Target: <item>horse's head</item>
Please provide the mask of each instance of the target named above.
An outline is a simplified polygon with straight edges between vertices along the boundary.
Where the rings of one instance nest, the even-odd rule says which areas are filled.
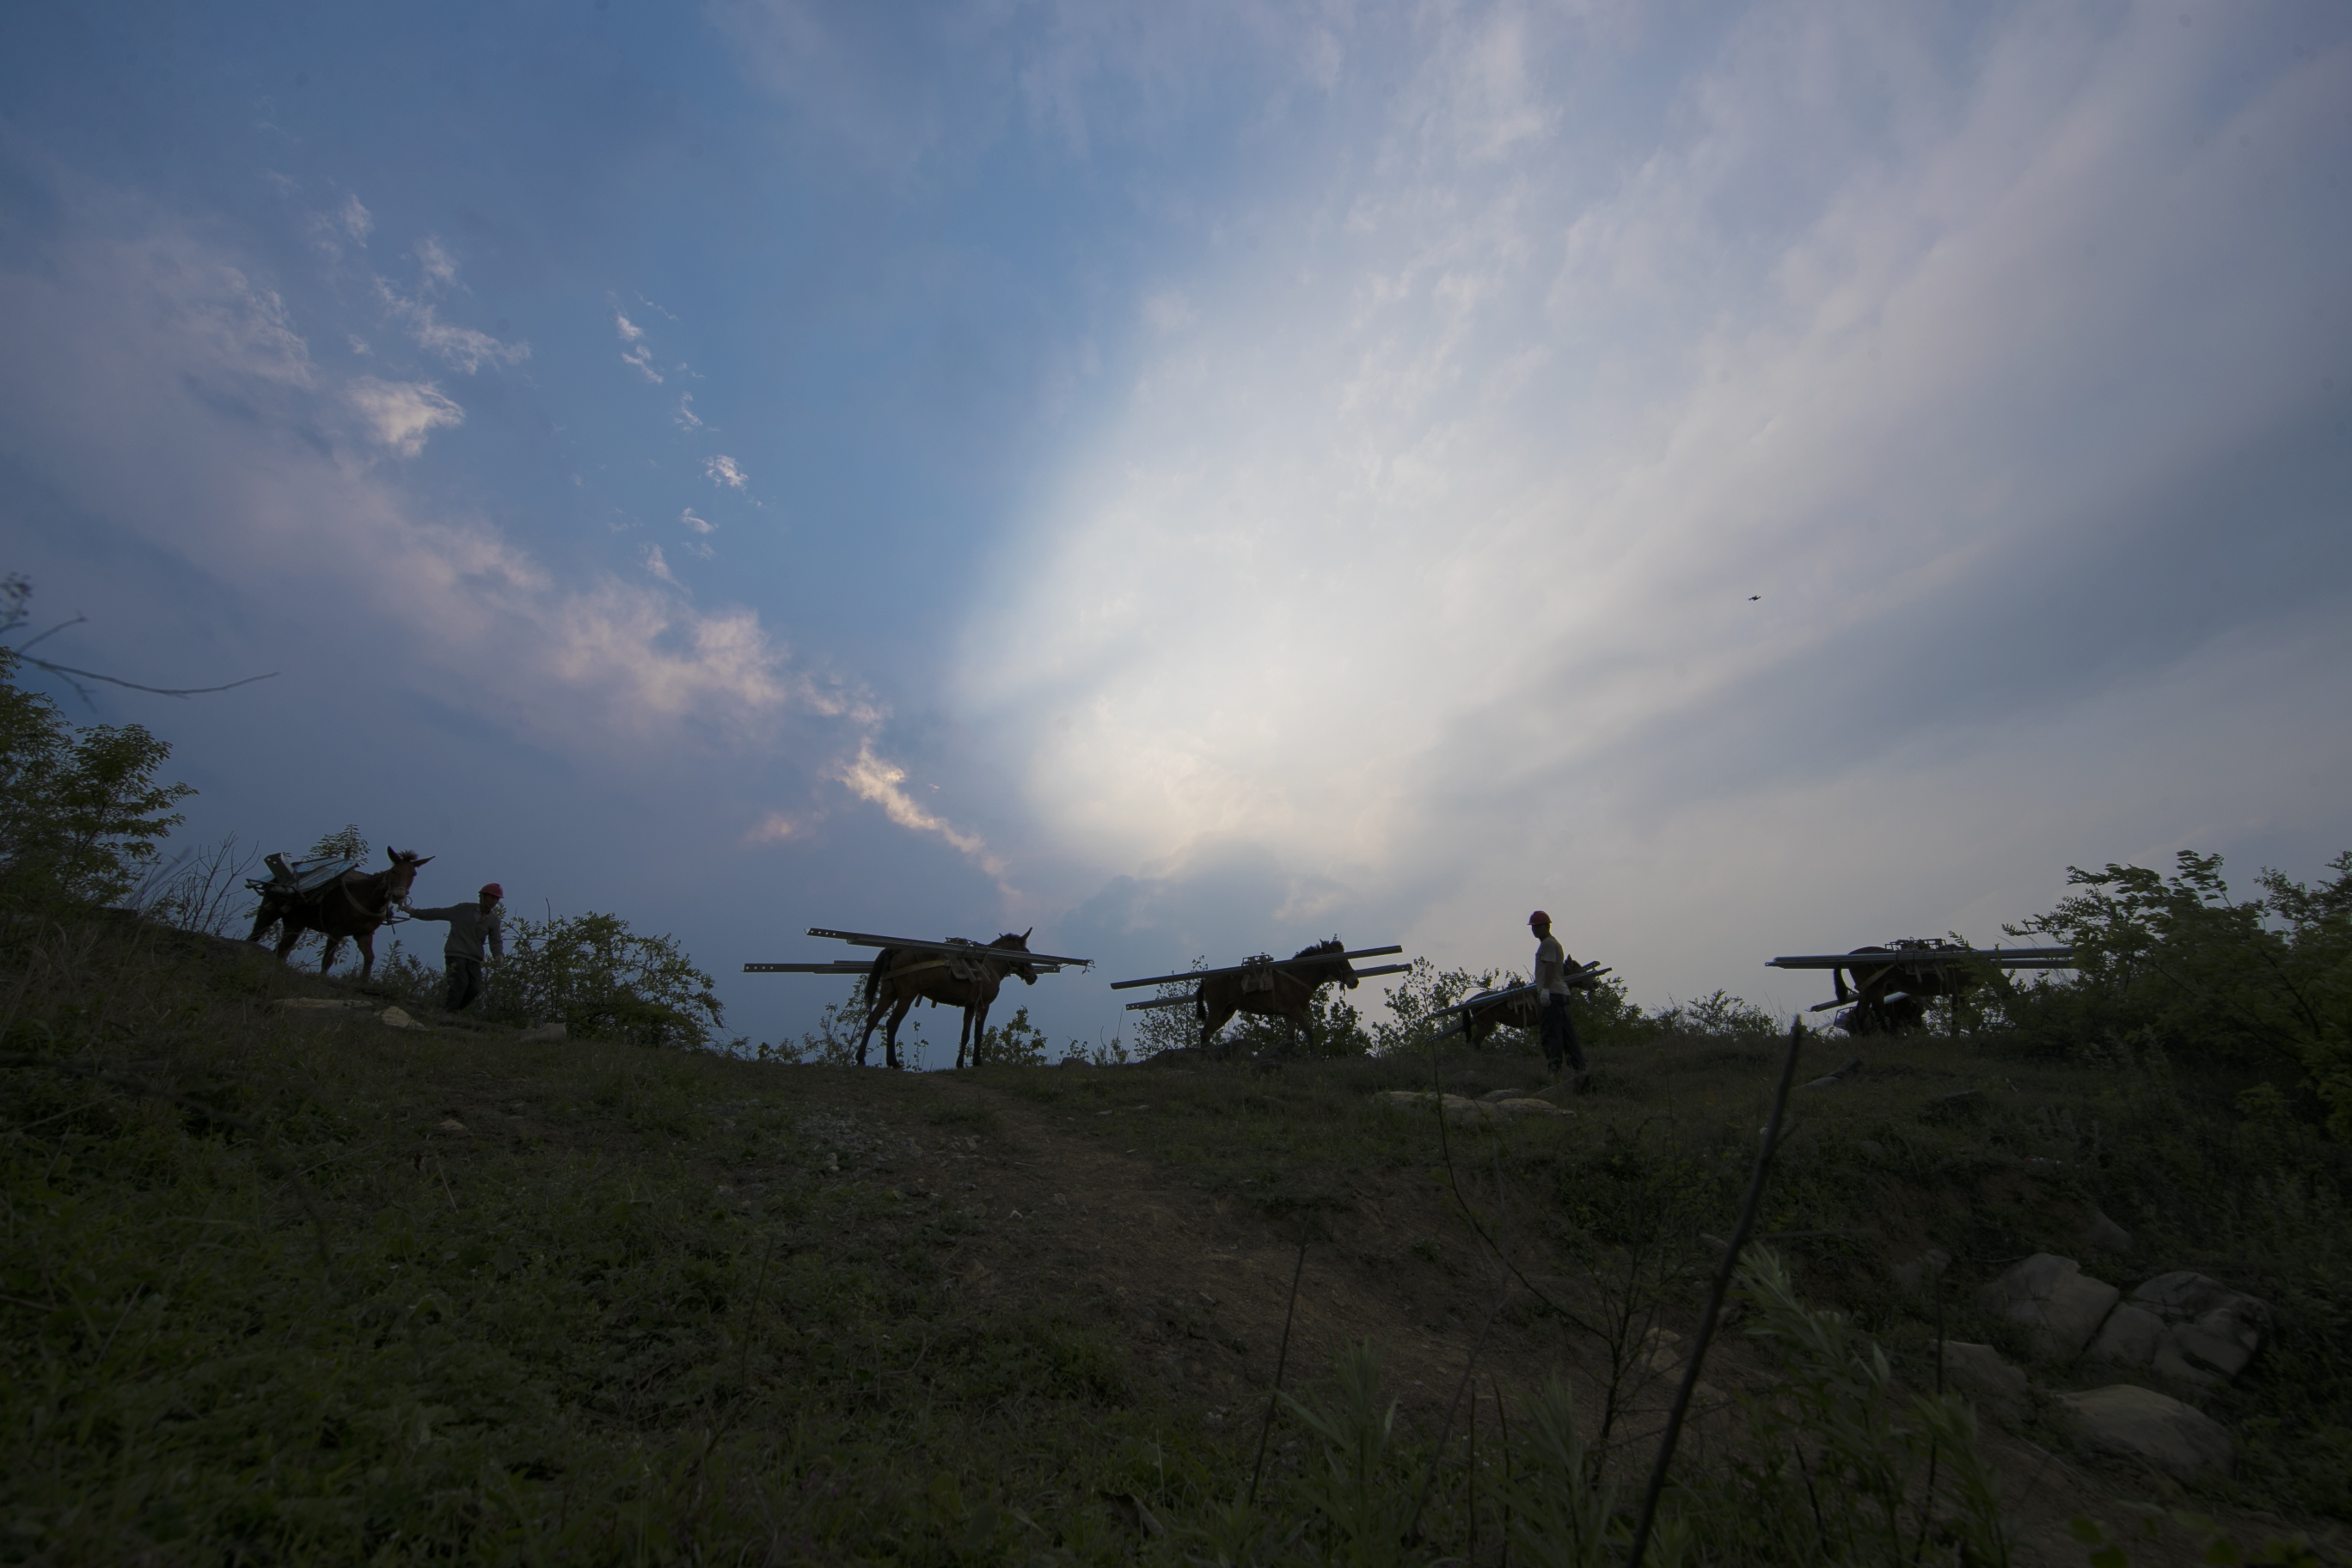
[[[1006,949],[1025,952],[1027,938],[1034,931],[1033,927],[1021,933],[1003,933],[989,945],[994,948]],[[1034,985],[1038,975],[1034,966],[1027,963],[1019,963],[1013,966],[1009,973],[1021,978],[1025,984]]]
[[[384,875],[387,893],[392,899],[404,900],[413,885],[418,868],[434,857],[419,857],[415,852],[388,847],[387,852],[392,864]]]
[[[1350,963],[1339,955],[1346,952],[1345,943],[1336,937],[1303,949],[1294,955],[1295,959],[1308,959],[1326,954],[1332,955],[1328,966],[1321,966],[1328,979],[1335,980],[1348,989],[1357,988],[1360,983]]]

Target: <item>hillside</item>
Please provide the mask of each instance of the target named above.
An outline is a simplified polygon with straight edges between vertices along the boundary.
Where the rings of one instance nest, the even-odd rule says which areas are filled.
[[[5,1396],[13,1443],[0,1554],[14,1562],[1491,1562],[1537,1557],[1548,1498],[1630,1510],[1749,1167],[1780,1056],[1773,1040],[1686,1037],[1601,1051],[1587,1094],[1543,1089],[1537,1060],[1490,1056],[891,1075],[576,1041],[523,1044],[510,1029],[386,1026],[380,998],[289,972],[238,945],[104,921],[20,938],[7,952]],[[2236,1116],[2238,1089],[2124,1058],[2097,1067],[2001,1057],[1968,1039],[1809,1045],[1801,1079],[1864,1058],[1832,1084],[1797,1091],[1759,1222],[1815,1317],[1746,1293],[1717,1344],[1665,1510],[1696,1561],[1957,1561],[1974,1552],[1953,1449],[1906,1468],[1915,1394],[1935,1388],[1938,1338],[1985,1344],[2033,1378],[2020,1396],[1981,1384],[1979,1450],[2015,1563],[2083,1563],[2077,1515],[2125,1532],[2132,1563],[2203,1562],[2210,1531],[2169,1520],[2141,1540],[2143,1506],[2205,1514],[2244,1548],[2297,1529],[2340,1554],[2352,1509],[2352,1344],[2344,1151],[2290,1121]],[[2241,1377],[2216,1388],[2035,1352],[2032,1327],[1985,1314],[1980,1288],[2047,1251],[2119,1288],[2189,1268],[2269,1303],[2270,1331]],[[2119,1381],[2178,1394],[2229,1429],[2230,1473],[2184,1480],[2085,1441],[2061,1396]],[[1825,1509],[1810,1468],[1863,1465],[1824,1420],[1875,1436],[1900,1517],[1889,1541],[1871,1535],[1864,1470]],[[1397,1423],[1348,1405],[1344,1346],[1370,1340]],[[1545,1452],[1541,1386],[1564,1375],[1589,1459]],[[1453,1095],[1541,1091],[1549,1106],[1439,1113],[1396,1097],[1435,1086]],[[1276,1366],[1307,1408],[1277,1413],[1255,1510],[1244,1506]],[[1866,1342],[1883,1345],[1893,1383],[1871,1394]],[[1475,1399],[1455,1400],[1466,1356],[1479,1344]],[[1558,1562],[1621,1560],[1601,1541]],[[1790,1351],[1791,1324],[1837,1351]]]

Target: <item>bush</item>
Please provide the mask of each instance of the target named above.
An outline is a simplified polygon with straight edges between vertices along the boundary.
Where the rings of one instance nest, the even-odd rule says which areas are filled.
[[[722,1017],[710,976],[695,967],[672,937],[634,933],[619,916],[593,912],[572,917],[515,921],[509,929],[509,953],[489,967],[489,1016],[518,1024],[562,1020],[570,1034],[616,1038],[652,1047],[706,1047]]]
[[[2168,879],[2150,868],[2110,864],[2097,873],[2069,868],[2069,885],[2084,889],[2050,912],[2005,930],[2011,935],[2052,938],[2074,947],[2077,979],[2003,990],[1999,1016],[2029,1041],[2069,1050],[2153,1047],[2182,1066],[2284,1070],[2324,1114],[2332,1137],[2352,1141],[2352,851],[2337,855],[2326,868],[2336,876],[2313,887],[2269,868],[2258,876],[2262,897],[2235,898],[2221,875],[2222,857],[2182,850]]]
[[[68,723],[50,699],[16,685],[19,659],[14,650],[0,647],[0,889],[21,905],[51,903],[110,904],[128,897],[157,856],[156,844],[183,820],[172,805],[195,792],[184,784],[157,784],[154,773],[170,755],[170,747],[139,725],[77,727]]]

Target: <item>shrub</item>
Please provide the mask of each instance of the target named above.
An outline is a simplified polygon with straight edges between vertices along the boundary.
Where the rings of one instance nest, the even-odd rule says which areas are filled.
[[[2028,1038],[2066,1048],[2154,1047],[2184,1066],[2286,1068],[2324,1110],[2332,1136],[2352,1140],[2352,851],[2327,862],[2335,877],[2314,887],[2268,868],[2258,876],[2262,897],[2235,898],[2221,875],[2222,857],[2182,850],[2169,878],[2146,868],[2110,864],[2097,873],[2069,868],[2069,885],[2084,889],[2046,914],[2006,929],[2010,934],[2054,938],[2074,947],[2077,979],[2004,991],[2000,1016]]]
[[[16,685],[19,658],[13,649],[0,648],[0,888],[20,904],[51,903],[109,904],[127,897],[156,858],[156,844],[183,820],[171,806],[194,791],[184,784],[158,784],[154,773],[170,755],[170,747],[139,725],[77,727],[68,723],[50,699]]]
[[[672,937],[635,933],[621,917],[593,911],[572,917],[514,921],[509,930],[509,953],[491,966],[488,1013],[509,1022],[562,1021],[571,1034],[607,1037],[649,1046],[698,1047],[707,1046],[722,1017],[710,976],[695,966]]]

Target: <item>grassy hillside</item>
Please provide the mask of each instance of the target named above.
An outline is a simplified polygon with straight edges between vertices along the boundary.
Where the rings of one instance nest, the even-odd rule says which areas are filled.
[[[288,1008],[292,998],[368,1000],[217,941],[107,921],[15,929],[0,953],[6,993],[1,1404],[10,1434],[0,1552],[8,1562],[1614,1562],[1706,1283],[1747,1182],[1778,1058],[1771,1045],[1685,1036],[1601,1050],[1590,1093],[1556,1100],[1572,1115],[1460,1127],[1376,1098],[1396,1089],[1540,1088],[1539,1062],[1499,1055],[894,1076],[586,1041],[523,1046],[509,1029],[390,1029],[368,1008]],[[2352,1514],[2352,1164],[2239,1079],[2176,1074],[2159,1059],[2010,1060],[1963,1039],[1873,1045],[1836,1087],[1798,1091],[1759,1223],[1794,1284],[1787,1299],[1766,1265],[1739,1296],[1682,1450],[1656,1562],[2084,1562],[2065,1522],[2084,1514],[2122,1531],[2139,1504],[2205,1512],[2246,1547],[2296,1528],[2333,1541]],[[2239,1439],[2235,1479],[2195,1491],[2074,1448],[2050,1394],[2111,1375],[2038,1366],[2033,1397],[1999,1418],[1935,1395],[1937,1333],[2027,1351],[1974,1311],[1975,1287],[2038,1250],[2063,1251],[2114,1284],[2194,1268],[2273,1302],[2282,1331],[2238,1385],[2200,1399]],[[2127,1548],[2133,1562],[2200,1561],[2209,1531],[2173,1522]],[[2086,1246],[2095,1210],[2131,1232],[2128,1253]],[[1934,1246],[1953,1264],[1912,1289],[1900,1268]],[[1300,1401],[1264,1426],[1277,1363]],[[1850,1053],[1816,1042],[1801,1078],[1828,1071]]]

